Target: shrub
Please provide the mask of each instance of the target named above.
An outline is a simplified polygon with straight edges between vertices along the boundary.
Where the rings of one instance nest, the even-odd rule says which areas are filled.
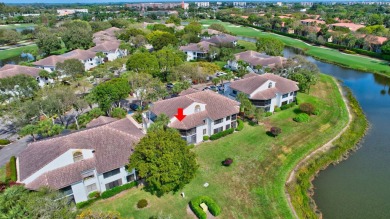
[[[313,115],[319,115],[320,114],[320,110],[318,108],[314,110]]]
[[[14,182],[18,181],[17,180],[17,176],[16,163],[16,157],[14,156],[13,155],[10,159],[9,163],[10,175],[10,180]]]
[[[86,201],[77,203],[76,206],[79,210],[80,209],[86,207],[90,205],[96,201],[100,199],[101,198],[93,198],[95,199],[90,199]]]
[[[142,122],[142,114],[138,112],[134,113],[133,117],[137,122],[141,124]]]
[[[232,128],[228,129],[224,131],[211,135],[209,139],[212,140],[216,140],[220,138],[233,133],[235,131],[233,130],[235,129]]]
[[[313,104],[309,103],[301,103],[299,107],[300,111],[302,111],[302,112],[310,115],[314,113],[313,112],[315,111],[315,108]]]
[[[139,200],[137,204],[137,208],[141,209],[146,207],[148,204],[147,200],[146,199],[142,199],[140,200]]]
[[[292,103],[286,104],[281,106],[280,108],[281,110],[285,110],[290,108],[294,106],[295,105],[296,105],[293,101]]]
[[[6,184],[7,182],[11,181],[11,171],[10,164],[8,161],[6,164],[5,171],[6,172],[5,175],[6,173],[5,179]]]
[[[266,117],[268,117],[272,115],[272,112],[267,112],[263,115]]]
[[[295,121],[300,123],[304,122],[308,122],[310,119],[309,115],[305,113],[300,113],[299,115],[292,119]]]
[[[233,159],[231,158],[227,158],[221,163],[225,166],[229,166],[233,163]]]
[[[244,124],[242,120],[238,119],[237,121],[238,125],[237,126],[236,131],[240,131],[243,130],[244,126]]]
[[[207,215],[200,206],[201,203],[205,203],[207,205],[208,209],[213,216],[217,216],[221,213],[221,209],[219,205],[211,198],[207,196],[199,196],[194,198],[189,202],[189,204],[191,209],[194,213],[199,219],[206,219],[207,217]]]
[[[100,192],[98,191],[93,191],[95,192],[91,192],[88,196],[89,199],[99,198],[100,196]]]
[[[281,134],[282,130],[281,132],[281,128],[277,127],[271,127],[270,132],[274,137],[279,136],[277,135]]]
[[[6,139],[0,139],[0,145],[8,145],[10,142],[10,140]]]
[[[125,117],[127,113],[126,110],[125,110],[122,108],[117,107],[119,108],[114,108],[111,113],[111,116],[115,118],[121,119]]]
[[[203,141],[205,141],[209,140],[209,136],[205,135],[207,136],[203,136]]]
[[[101,198],[106,199],[116,195],[117,194],[123,191],[134,187],[138,185],[138,183],[134,181],[134,182],[129,183],[124,185],[115,187],[109,190],[104,191],[101,195]]]
[[[278,112],[282,110],[281,109],[280,107],[275,107],[274,110],[274,112]]]

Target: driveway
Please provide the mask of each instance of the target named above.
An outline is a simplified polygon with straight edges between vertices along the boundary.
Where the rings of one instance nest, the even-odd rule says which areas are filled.
[[[26,136],[26,137],[20,139],[12,143],[0,150],[0,166],[2,166],[6,164],[9,160],[11,156],[16,156],[26,148],[28,143],[33,140],[32,139],[30,136]]]

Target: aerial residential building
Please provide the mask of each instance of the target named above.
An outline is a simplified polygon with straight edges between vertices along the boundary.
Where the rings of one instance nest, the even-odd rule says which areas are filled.
[[[210,3],[208,2],[195,2],[195,5],[198,7],[210,7]]]
[[[303,19],[305,20],[300,20],[300,21],[303,25],[310,26],[315,26],[319,24],[326,24],[325,21],[313,19]]]
[[[329,28],[332,29],[334,29],[336,27],[344,27],[349,29],[353,32],[356,32],[358,29],[366,27],[363,25],[351,23],[335,23],[333,24],[329,24]]]
[[[104,62],[108,61],[112,61],[118,58],[123,58],[121,57],[127,56],[127,50],[123,49],[120,49],[120,41],[118,40],[115,40],[111,41],[105,41],[89,49],[89,51],[96,52],[102,52],[106,57],[104,58]]]
[[[183,92],[177,97],[171,99],[163,100],[153,103],[149,112],[143,114],[144,127],[149,127],[158,115],[162,114],[166,114],[170,119],[168,126],[172,128],[178,129],[183,139],[187,141],[189,144],[203,142],[203,136],[209,136],[228,129],[236,127],[237,123],[236,121],[240,103],[212,91],[199,91],[191,88]],[[182,108],[184,113],[186,116],[181,122],[174,116],[178,113],[178,108]]]
[[[231,83],[229,88],[230,96],[235,97],[241,92],[247,95],[250,101],[257,107],[261,107],[267,112],[273,112],[275,108],[292,102],[296,100],[296,96],[299,89],[296,82],[276,75],[267,73],[262,75],[260,75],[253,73],[248,73],[244,79],[238,80]]]
[[[312,2],[301,2],[300,4],[303,6],[308,7],[312,7],[314,3]]]
[[[246,6],[246,2],[233,2],[233,6],[236,7],[245,7]]]
[[[89,128],[65,135],[30,143],[25,150],[21,152],[17,158],[18,182],[25,184],[25,187],[32,190],[36,190],[43,186],[52,188],[63,192],[65,196],[77,203],[88,200],[88,194],[95,191],[102,192],[120,185],[136,180],[136,174],[134,170],[127,170],[125,166],[128,162],[129,156],[133,153],[135,145],[144,135],[130,120],[126,118],[119,120],[111,118],[103,118],[101,117],[92,121],[88,126]]]
[[[191,43],[185,46],[181,46],[179,49],[184,52],[187,56],[187,61],[195,60],[200,59],[215,58],[216,54],[210,54],[210,48],[214,46],[214,47],[217,46],[213,43],[211,43],[206,41],[202,41],[198,43]]]
[[[57,15],[60,16],[64,16],[73,14],[78,13],[88,13],[88,9],[57,9]]]
[[[180,7],[186,10],[189,8],[189,4],[187,3],[181,2],[183,3],[140,3],[128,4],[124,5],[127,7],[134,8],[140,10],[145,9],[143,10],[152,9],[172,9],[178,7]]]
[[[220,47],[233,47],[237,45],[238,38],[234,36],[227,34],[221,34],[213,36],[212,37],[208,39],[204,39],[201,41],[206,41],[214,44]]]
[[[61,56],[56,55],[52,55],[45,58],[39,60],[32,63],[35,67],[40,68],[49,72],[51,72],[55,71],[55,70],[57,63],[62,62],[66,60],[66,58]]]
[[[253,51],[249,50],[251,51],[247,51],[235,54],[235,60],[230,60],[227,62],[227,66],[231,69],[233,70],[237,70],[241,67],[239,63],[239,61],[241,61],[247,64],[247,69],[249,72],[258,73],[262,73],[267,68],[283,67],[284,63],[288,60],[286,58],[279,56],[271,56]]]
[[[49,83],[53,83],[52,79],[45,78],[39,77],[39,73],[42,69],[37,68],[33,67],[16,65],[11,64],[7,64],[0,68],[0,78],[14,77],[15,76],[21,74],[30,76],[36,79],[38,83],[39,86],[42,87],[47,84]]]

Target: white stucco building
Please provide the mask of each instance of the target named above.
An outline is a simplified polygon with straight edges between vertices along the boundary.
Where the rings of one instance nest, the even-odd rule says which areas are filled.
[[[101,52],[105,55],[104,62],[111,61],[116,60],[114,59],[121,58],[127,56],[127,50],[120,49],[120,41],[116,40],[112,40],[114,41],[106,41],[102,42],[91,48],[88,50],[97,53],[97,52]]]
[[[200,91],[191,88],[182,92],[179,97],[155,102],[151,107],[150,111],[143,114],[144,127],[147,128],[156,118],[159,114],[166,114],[170,119],[169,127],[178,129],[183,139],[187,141],[190,144],[203,142],[203,136],[210,136],[217,133],[231,128],[235,128],[237,124],[237,115],[239,112],[239,103],[224,96],[211,91]],[[177,113],[179,108],[183,108],[183,112],[186,117],[180,122],[175,116]]]
[[[211,47],[215,46],[215,44],[206,41],[202,41],[198,43],[191,43],[185,46],[181,46],[179,49],[185,53],[187,55],[187,59],[185,60],[189,61],[201,59],[213,58],[217,57],[215,51],[212,55],[210,52]]]
[[[267,112],[273,112],[275,108],[295,101],[298,89],[297,82],[272,74],[268,73],[260,75],[253,73],[248,73],[245,78],[231,83],[229,88],[230,92],[229,96],[236,97],[241,92],[246,94],[251,102],[257,107],[261,107]]]
[[[25,184],[26,188],[36,190],[43,186],[45,186],[62,191],[64,195],[75,201],[76,203],[88,200],[88,194],[95,191],[102,192],[117,186],[136,180],[136,175],[134,170],[126,171],[125,166],[128,162],[130,156],[134,150],[134,146],[144,134],[127,118],[119,120],[107,117],[100,117],[88,124],[86,129],[65,135],[35,142],[29,144],[27,148],[18,155],[17,162],[18,182]]]

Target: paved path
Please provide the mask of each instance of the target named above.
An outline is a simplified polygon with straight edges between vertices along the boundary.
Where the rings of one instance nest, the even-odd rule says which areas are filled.
[[[27,144],[32,140],[30,136],[28,136],[23,138],[22,138],[14,142],[0,150],[0,167],[6,164],[9,160],[11,156],[16,156],[27,147]]]
[[[342,89],[339,83],[336,80],[336,83],[341,94],[345,105],[347,109],[349,118],[347,125],[341,130],[339,134],[338,134],[333,138],[329,141],[320,147],[313,151],[301,160],[290,173],[285,185],[289,184],[291,182],[296,179],[296,175],[297,171],[299,171],[300,167],[308,162],[311,158],[320,153],[326,152],[327,151],[331,148],[333,147],[333,142],[341,136],[349,127],[352,120],[352,115],[350,111],[349,107],[347,103],[348,101],[343,93]],[[288,194],[286,187],[285,189],[285,193],[288,203],[289,206],[295,217],[295,218],[299,218],[292,204],[290,195]]]

